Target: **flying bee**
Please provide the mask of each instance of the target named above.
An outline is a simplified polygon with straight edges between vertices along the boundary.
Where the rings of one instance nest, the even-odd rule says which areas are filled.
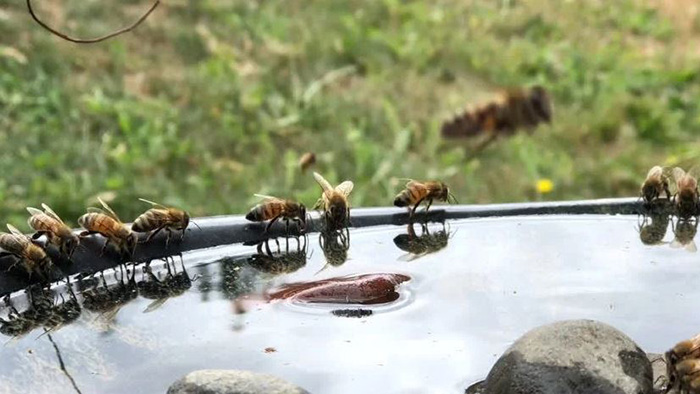
[[[685,360],[696,359],[700,358],[700,334],[690,339],[682,341],[677,344],[671,349],[665,353],[665,359],[667,368],[666,375],[668,379],[668,384],[666,392],[679,385],[682,384],[678,368],[680,363]],[[686,371],[686,364],[681,371]]]
[[[298,223],[303,232],[306,227],[306,208],[303,204],[293,201],[265,195],[255,194],[255,196],[263,199],[263,202],[251,209],[246,216],[247,220],[255,222],[269,221],[265,229],[266,233],[277,220],[282,219],[286,221],[287,234],[289,231],[289,221],[292,220]]]
[[[649,170],[646,178],[641,187],[641,195],[645,202],[649,204],[658,199],[663,195],[664,195],[666,199],[670,199],[671,195],[669,188],[669,170],[667,167],[655,166]]]
[[[57,247],[63,255],[70,259],[75,250],[79,245],[80,239],[47,204],[42,204],[44,211],[31,207],[26,207],[31,216],[27,222],[30,227],[36,231],[32,238],[36,240],[43,235],[47,235],[49,243]]]
[[[398,207],[408,207],[413,206],[409,215],[412,217],[418,207],[423,201],[427,201],[425,212],[427,212],[434,200],[446,202],[452,201],[456,203],[456,199],[450,192],[448,187],[445,183],[438,181],[431,181],[421,182],[410,180],[406,185],[405,189],[398,194],[394,200],[394,205]]]
[[[0,233],[0,246],[5,252],[0,254],[6,254],[15,256],[19,260],[14,264],[21,264],[30,276],[32,273],[36,273],[44,279],[47,279],[46,273],[49,273],[53,265],[50,258],[42,248],[32,242],[31,238],[22,233],[16,228],[10,224],[7,224],[10,233]]]
[[[150,233],[144,242],[148,242],[163,229],[167,232],[166,245],[168,245],[172,231],[181,231],[181,239],[184,238],[185,231],[190,222],[190,217],[188,212],[176,208],[168,207],[162,205],[145,199],[140,198],[139,200],[155,206],[142,214],[134,220],[131,229],[132,231],[141,233],[150,232]]]
[[[331,185],[325,178],[318,173],[314,172],[314,178],[321,187],[323,191],[322,196],[316,204],[314,208],[321,208],[324,212],[324,217],[329,230],[338,229],[345,227],[349,221],[350,217],[350,206],[348,198],[353,189],[354,185],[352,181],[346,180],[334,188]]]
[[[299,161],[299,165],[302,172],[305,172],[309,167],[313,166],[316,162],[316,157],[314,153],[312,152],[308,152],[303,155],[302,156]]]
[[[542,86],[535,86],[530,88],[516,88],[505,91],[500,97],[493,101],[468,110],[452,119],[443,123],[441,130],[443,137],[451,138],[473,137],[487,132],[493,136],[513,134],[519,128],[533,129],[542,122],[550,123],[552,118],[552,106],[550,96]]]
[[[678,167],[675,167],[672,172],[677,186],[677,193],[674,198],[678,216],[682,219],[686,219],[698,215],[698,208],[700,192],[698,190],[698,186],[697,179],[691,174],[692,170],[687,173]]]
[[[89,208],[87,213],[83,215],[78,219],[78,223],[86,230],[79,235],[83,237],[93,234],[99,234],[106,238],[106,240],[101,251],[101,256],[105,251],[107,247],[111,242],[121,253],[125,252],[132,256],[138,241],[138,236],[128,226],[121,222],[117,214],[100,198],[98,198],[104,209],[96,208]]]

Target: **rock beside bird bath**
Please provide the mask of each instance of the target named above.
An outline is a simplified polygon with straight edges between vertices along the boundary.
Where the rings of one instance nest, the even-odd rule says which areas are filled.
[[[167,394],[309,394],[306,390],[300,388],[284,380],[271,375],[255,373],[249,371],[231,370],[197,370],[189,373],[172,384],[168,389]]]
[[[515,342],[499,359],[491,370],[483,384],[470,386],[466,393],[503,394],[652,394],[653,379],[651,363],[644,352],[625,334],[606,324],[588,320],[574,320],[554,323],[533,329]]]

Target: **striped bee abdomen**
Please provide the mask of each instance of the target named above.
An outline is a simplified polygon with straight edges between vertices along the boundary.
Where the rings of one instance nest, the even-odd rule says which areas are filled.
[[[138,232],[146,232],[154,230],[168,224],[168,217],[167,213],[157,209],[151,209],[146,212],[135,219],[132,225],[131,230]]]

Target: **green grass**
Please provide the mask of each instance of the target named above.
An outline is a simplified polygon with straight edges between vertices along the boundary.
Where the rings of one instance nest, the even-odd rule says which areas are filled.
[[[699,59],[700,18],[682,30],[669,16],[639,0],[604,2],[541,0],[470,1],[327,0],[247,1],[175,0],[166,2],[136,31],[101,44],[79,46],[64,42],[31,23],[21,0],[0,6],[0,218],[20,225],[25,219],[24,206],[46,202],[72,222],[101,194],[112,199],[112,206],[128,221],[147,207],[136,200],[139,196],[189,209],[194,215],[241,213],[255,203],[254,192],[295,198],[312,205],[320,193],[310,174],[300,174],[295,162],[306,151],[316,151],[320,161],[315,168],[333,182],[351,179],[357,184],[351,200],[354,206],[390,205],[405,178],[439,178],[451,185],[460,203],[478,203],[607,197],[636,195],[647,169],[656,164],[691,165],[700,152],[700,65]],[[529,85],[537,82],[551,90],[555,104],[554,124],[498,141],[474,158],[469,154],[475,143],[441,141],[440,123],[468,104],[487,99],[500,87]],[[76,35],[95,36],[130,22],[149,5],[146,1],[107,2],[69,0],[36,4],[44,19]],[[553,192],[539,196],[534,185],[543,177],[554,181]]]

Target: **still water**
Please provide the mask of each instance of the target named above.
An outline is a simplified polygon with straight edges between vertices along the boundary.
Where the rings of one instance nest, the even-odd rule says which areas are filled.
[[[184,275],[179,257],[171,265],[173,290],[164,291],[154,284],[167,282],[163,262],[151,264],[156,281],[138,267],[132,283],[127,272],[122,286],[138,283],[139,295],[123,296],[121,308],[102,311],[95,303],[101,278],[97,276],[92,284],[75,285],[77,297],[84,304],[81,287],[94,302],[72,323],[46,333],[39,327],[17,339],[0,335],[0,393],[76,393],[76,387],[83,393],[164,393],[171,382],[190,371],[208,368],[241,369],[274,374],[316,393],[343,394],[359,392],[404,393],[461,393],[468,385],[483,378],[497,358],[517,337],[535,326],[562,319],[595,318],[623,330],[648,352],[662,352],[679,340],[700,332],[700,314],[694,313],[700,294],[697,278],[700,271],[699,254],[669,246],[674,237],[670,227],[661,245],[648,246],[641,243],[636,216],[552,216],[459,220],[446,225],[430,224],[430,237],[420,238],[421,230],[407,239],[405,227],[383,226],[351,230],[348,237],[320,237],[326,253],[319,245],[319,234],[309,234],[307,260],[293,238],[288,245],[293,256],[278,267],[279,260],[266,260],[266,247],[259,256],[255,246],[234,245],[187,253],[182,257],[188,275]],[[284,284],[366,273],[399,273],[412,278],[398,286],[399,298],[387,304],[357,306],[276,301],[269,304],[261,295]],[[370,316],[340,317],[330,312],[343,307],[374,311]],[[20,292],[11,301],[21,313],[26,307],[26,296]],[[115,287],[115,273],[111,270],[105,274],[105,283]],[[57,351],[76,386],[60,368]],[[5,319],[11,310],[3,305],[0,314]],[[274,242],[269,242],[273,256],[278,250]]]

